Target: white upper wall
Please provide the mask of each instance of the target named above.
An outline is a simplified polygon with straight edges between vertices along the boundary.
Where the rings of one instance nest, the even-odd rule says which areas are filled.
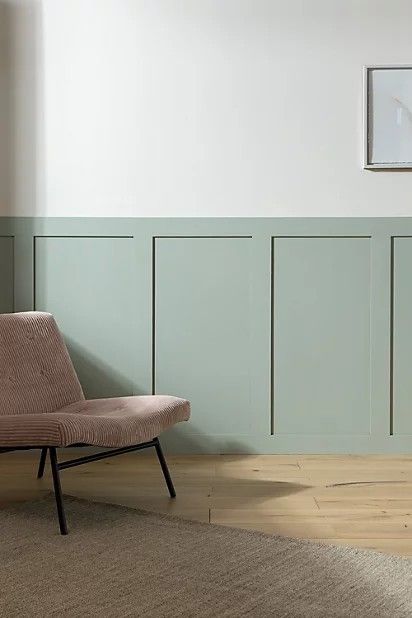
[[[2,214],[68,216],[377,216],[412,215],[412,172],[373,172],[362,170],[362,67],[366,64],[412,63],[412,2],[408,0],[48,0],[0,0],[0,7],[7,4],[10,18],[0,27],[0,39],[7,48],[7,62],[0,65],[2,85],[9,85],[9,98],[0,105],[3,129],[8,126],[8,148],[0,157],[7,160],[0,191]]]

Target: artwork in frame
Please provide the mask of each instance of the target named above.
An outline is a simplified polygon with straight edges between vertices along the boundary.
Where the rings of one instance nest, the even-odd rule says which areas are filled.
[[[369,66],[364,68],[364,168],[369,169],[412,169],[412,66],[402,65],[395,65],[391,66]]]

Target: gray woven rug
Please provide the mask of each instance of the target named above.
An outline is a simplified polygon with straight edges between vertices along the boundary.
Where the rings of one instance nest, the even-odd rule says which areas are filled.
[[[117,506],[94,503],[67,497],[66,504],[70,533],[66,538],[58,535],[53,497],[0,510],[0,616],[60,616],[77,617],[98,616],[102,618],[130,616],[171,617],[316,617],[396,618],[412,616],[412,562],[374,552],[329,546],[194,522]]]

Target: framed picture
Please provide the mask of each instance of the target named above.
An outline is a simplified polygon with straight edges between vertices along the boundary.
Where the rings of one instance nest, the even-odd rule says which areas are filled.
[[[385,169],[412,168],[412,66],[402,65],[394,66],[367,66],[364,70],[364,169]]]

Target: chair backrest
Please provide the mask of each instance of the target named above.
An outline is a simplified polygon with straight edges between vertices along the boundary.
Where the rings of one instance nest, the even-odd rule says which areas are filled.
[[[83,392],[61,334],[52,315],[41,312],[23,312],[25,313],[0,314],[0,415],[39,413],[53,412],[71,403],[84,399]]]

